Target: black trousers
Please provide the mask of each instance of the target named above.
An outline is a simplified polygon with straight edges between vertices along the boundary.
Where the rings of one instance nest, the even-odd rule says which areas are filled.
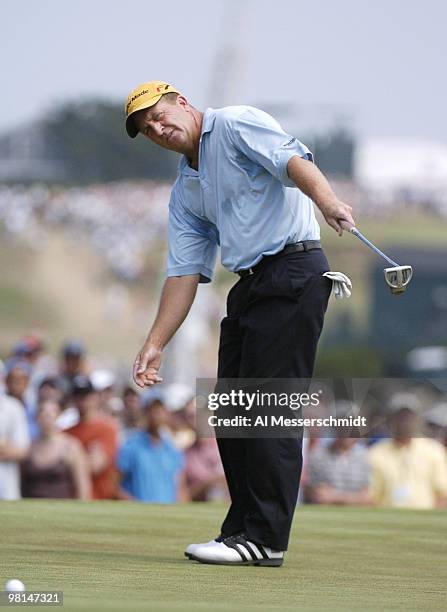
[[[227,315],[221,323],[218,370],[218,378],[308,378],[312,376],[317,346],[332,285],[331,281],[321,274],[330,269],[322,249],[315,250],[287,254],[272,260],[266,260],[255,274],[241,279],[230,290],[227,302]],[[231,535],[243,531],[255,542],[279,550],[286,550],[298,494],[302,465],[302,440],[294,438],[221,438],[217,441],[231,497],[231,504],[221,529],[223,535]]]

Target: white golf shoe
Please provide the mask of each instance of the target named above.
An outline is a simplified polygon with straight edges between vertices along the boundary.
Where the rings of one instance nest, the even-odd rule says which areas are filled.
[[[187,556],[191,559],[206,564],[235,565],[280,566],[283,564],[284,556],[284,552],[272,550],[271,548],[251,542],[244,535],[237,535],[224,538],[219,541],[213,541],[203,544],[194,545],[193,549]]]
[[[193,559],[193,555],[195,554],[196,549],[203,547],[207,547],[214,544],[221,542],[224,540],[225,536],[220,536],[215,539],[205,543],[201,543],[193,544],[188,545],[184,553],[187,558],[192,559]]]

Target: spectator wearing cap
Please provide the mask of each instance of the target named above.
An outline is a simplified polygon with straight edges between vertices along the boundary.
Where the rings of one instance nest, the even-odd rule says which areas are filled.
[[[60,409],[59,403],[53,399],[45,399],[38,404],[37,418],[40,429],[40,435],[32,444],[28,455],[22,464],[22,496],[33,498],[67,498],[90,499],[90,479],[86,455],[79,441],[73,437],[59,431],[56,424]]]
[[[371,492],[375,504],[380,506],[428,509],[445,506],[447,499],[447,466],[444,447],[436,440],[419,437],[418,424],[418,416],[421,406],[415,395],[407,393],[400,393],[392,397],[389,406],[389,425],[391,438],[378,442],[369,449],[369,456],[372,469]]]
[[[120,397],[117,396],[115,392],[116,378],[112,371],[105,369],[97,369],[92,372],[90,376],[94,389],[98,394],[99,408],[103,415],[111,420],[117,429],[118,431],[121,426],[121,416],[123,408],[123,403]]]
[[[73,377],[72,385],[73,402],[79,413],[79,423],[65,431],[79,440],[86,452],[92,487],[92,495],[94,499],[115,499],[117,494],[117,476],[115,465],[118,441],[116,428],[100,414],[98,395],[93,386],[89,377],[82,375]]]
[[[70,388],[74,377],[80,375],[85,375],[87,371],[85,360],[85,349],[82,343],[77,340],[70,340],[65,343],[62,348],[62,361],[60,369],[60,374],[63,381],[67,388]]]
[[[333,437],[328,444],[321,444],[315,445],[309,450],[307,469],[307,483],[305,497],[307,502],[323,504],[354,505],[371,505],[371,498],[369,493],[370,477],[370,468],[368,458],[368,452],[365,446],[358,438],[352,437],[353,433],[349,428],[339,427],[333,432]],[[357,406],[346,401],[336,401],[335,406],[335,412],[337,416],[342,418],[358,414],[359,410]]]
[[[41,378],[37,386],[37,391],[35,394],[34,400],[32,403],[33,411],[36,415],[36,421],[38,420],[37,417],[38,408],[41,403],[46,400],[51,400],[57,402],[61,408],[65,405],[65,396],[61,381],[57,376],[47,376]],[[76,421],[71,424],[75,424]]]
[[[14,345],[12,353],[14,357],[19,357],[28,361],[33,366],[35,366],[43,352],[44,346],[42,341],[38,336],[31,334],[24,337]]]
[[[121,443],[123,443],[134,433],[140,430],[140,426],[142,418],[142,407],[139,393],[132,386],[128,386],[124,388],[122,395],[123,407],[120,434]]]
[[[37,396],[37,401],[39,405],[42,401],[51,400],[56,402],[61,405],[62,405],[64,398],[64,390],[62,387],[61,381],[56,377],[47,377],[42,379],[38,387]]]
[[[123,445],[118,456],[118,467],[122,476],[122,489],[130,497],[145,502],[169,503],[188,500],[182,469],[184,464],[183,454],[173,444],[167,435],[162,431],[166,426],[168,416],[161,390],[157,389],[151,389],[142,396],[143,418],[143,430],[132,434]]]
[[[31,362],[32,360],[33,352],[32,348],[29,344],[26,339],[22,339],[15,343],[12,349],[12,356],[21,358],[27,360]]]
[[[18,400],[13,397],[0,394],[0,500],[15,500],[20,498],[20,462],[26,456],[30,442],[29,433],[24,407]]]
[[[194,404],[194,393],[192,389],[186,385],[181,383],[172,383],[166,387],[164,394],[165,402],[168,414],[167,426],[173,442],[179,450],[184,451],[192,446],[196,439],[196,433],[188,414],[194,413],[195,409]]]
[[[30,364],[32,371],[29,387],[29,392],[27,396],[33,406],[33,409],[36,413],[38,401],[36,395],[36,390],[44,379],[57,374],[57,364],[55,359],[45,351],[45,345],[42,339],[37,335],[33,333],[25,336],[14,346],[13,355],[26,360]]]
[[[5,379],[6,393],[20,402],[24,408],[30,435],[33,439],[37,437],[39,433],[39,428],[36,420],[35,411],[32,407],[32,404],[28,398],[27,393],[32,372],[32,368],[29,362],[20,357],[13,357],[5,363]]]

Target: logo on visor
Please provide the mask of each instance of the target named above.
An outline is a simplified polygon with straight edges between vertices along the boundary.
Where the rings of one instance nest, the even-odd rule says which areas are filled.
[[[131,105],[133,102],[141,96],[146,94],[150,92],[149,91],[148,89],[145,89],[132,96],[130,100],[128,102],[126,106],[126,113],[128,113]]]

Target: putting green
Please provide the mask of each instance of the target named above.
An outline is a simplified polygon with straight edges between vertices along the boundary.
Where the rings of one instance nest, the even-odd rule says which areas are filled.
[[[192,541],[202,541],[214,537],[225,510],[221,504],[194,504],[166,506],[119,502],[26,501],[0,503],[0,581],[16,577],[24,582],[28,590],[62,590],[64,594],[64,610],[130,610],[204,610],[228,611],[260,609],[264,611],[313,610],[446,610],[447,578],[447,512],[404,511],[306,506],[297,509],[290,547],[283,568],[225,567],[198,564],[183,558],[183,548]]]

